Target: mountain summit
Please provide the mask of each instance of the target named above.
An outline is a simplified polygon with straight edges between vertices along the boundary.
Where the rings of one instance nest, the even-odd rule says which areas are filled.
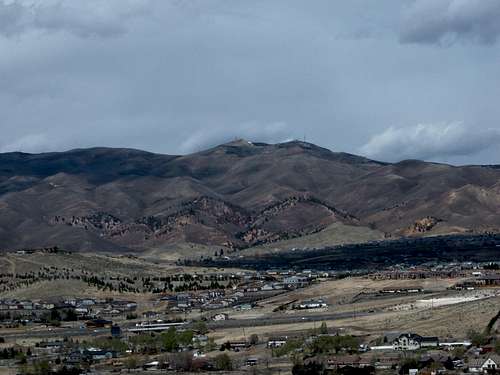
[[[234,250],[262,244],[276,244],[298,238],[307,239],[328,230],[333,226],[345,229],[344,240],[355,242],[360,239],[346,235],[352,229],[369,231],[372,238],[432,235],[469,232],[500,231],[500,170],[489,166],[467,166],[461,167],[418,161],[405,161],[393,164],[379,162],[346,153],[337,153],[307,142],[293,141],[274,145],[237,140],[204,151],[182,156],[170,156],[128,149],[94,148],[42,154],[8,153],[0,155],[0,248],[5,250],[32,247],[57,246],[72,250],[134,251],[161,250],[178,246],[197,245]]]

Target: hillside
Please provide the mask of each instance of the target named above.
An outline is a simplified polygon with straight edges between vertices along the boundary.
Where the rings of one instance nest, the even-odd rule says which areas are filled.
[[[101,251],[153,251],[157,253],[164,249],[187,248],[198,245],[213,249],[236,250],[260,245],[300,243],[303,247],[310,237],[316,245],[319,233],[336,226],[356,235],[342,237],[342,243],[387,237],[435,235],[439,234],[500,232],[500,169],[489,166],[469,166],[459,167],[411,160],[393,164],[378,162],[354,155],[334,152],[308,143],[296,141],[273,145],[239,140],[198,153],[182,156],[160,155],[136,150],[99,148],[73,150],[69,152],[37,154],[12,153],[0,154],[0,248],[5,250],[30,247],[57,246],[72,250]],[[321,237],[323,241],[339,242],[331,235]]]

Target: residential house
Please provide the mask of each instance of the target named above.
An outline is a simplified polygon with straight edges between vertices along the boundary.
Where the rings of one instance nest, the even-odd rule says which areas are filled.
[[[283,284],[284,284],[286,288],[291,289],[301,288],[306,286],[310,283],[308,278],[307,277],[297,276],[291,276],[289,277],[285,277],[283,280]]]
[[[500,370],[500,356],[494,354],[488,355],[490,356],[480,358],[476,358],[469,361],[469,371],[473,373],[486,373]]]
[[[65,365],[69,367],[80,367],[83,363],[88,362],[89,358],[85,355],[84,355],[82,351],[76,350],[70,353],[67,357],[65,361]]]
[[[217,321],[227,320],[229,317],[229,315],[225,313],[217,313],[219,314],[215,314],[212,318],[212,320]]]
[[[84,355],[94,361],[99,361],[108,359],[117,358],[117,353],[111,350],[104,350],[97,348],[89,348],[83,352]]]
[[[439,339],[436,337],[427,337],[421,336],[417,334],[411,333],[405,333],[400,335],[392,342],[394,350],[404,350],[402,351],[411,350],[417,350],[423,348],[434,348],[439,346]]]
[[[298,309],[311,309],[324,308],[328,307],[328,305],[323,299],[319,299],[315,300],[311,299],[312,300],[303,301],[299,303],[296,307]]]
[[[288,337],[286,336],[282,336],[280,337],[270,337],[268,340],[267,347],[270,348],[277,348],[282,346],[286,344],[288,340]]]
[[[247,364],[245,365],[250,367],[252,366],[256,366],[258,363],[258,358],[254,357],[250,357],[246,360],[245,364]]]
[[[477,278],[477,280],[480,285],[489,286],[500,286],[500,274],[491,274],[487,275]]]
[[[46,342],[42,342],[38,344],[39,345],[34,348],[34,353],[39,355],[40,354],[51,354],[60,353],[64,347],[64,342],[58,340],[56,341]]]
[[[231,341],[227,344],[229,344],[229,348],[234,351],[239,351],[245,349],[246,349],[250,346],[248,342],[246,341]]]
[[[192,339],[193,344],[198,345],[196,346],[202,347],[206,346],[208,343],[208,336],[201,334],[197,335],[194,335]]]

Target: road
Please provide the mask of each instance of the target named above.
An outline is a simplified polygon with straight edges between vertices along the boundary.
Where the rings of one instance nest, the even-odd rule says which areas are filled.
[[[99,329],[93,330],[74,328],[54,328],[51,330],[48,329],[44,330],[27,330],[15,332],[2,333],[1,336],[7,339],[28,339],[35,338],[40,339],[57,338],[85,336],[100,336],[110,334],[110,329]]]
[[[317,322],[345,319],[377,314],[382,311],[349,311],[351,312],[333,313],[334,312],[319,314],[310,314],[286,316],[273,316],[256,319],[231,319],[223,321],[211,321],[206,323],[209,329],[217,329],[264,326]],[[1,334],[6,339],[20,339],[37,338],[42,339],[87,336],[102,336],[111,334],[109,328],[96,329],[76,328],[53,328],[44,330],[27,330],[16,332],[12,332]]]
[[[264,326],[288,324],[312,322],[320,322],[330,320],[336,320],[359,317],[377,313],[377,310],[371,313],[367,311],[349,311],[351,312],[335,313],[329,313],[310,315],[300,315],[268,317],[257,319],[232,319],[223,321],[211,322],[207,323],[208,328],[212,329],[223,328],[230,328],[249,327]]]

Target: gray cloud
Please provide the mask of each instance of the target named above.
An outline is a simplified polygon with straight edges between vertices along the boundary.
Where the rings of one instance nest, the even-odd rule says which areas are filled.
[[[15,34],[24,31],[26,25],[27,12],[27,8],[21,4],[16,2],[12,3],[6,3],[0,0],[0,34],[7,35],[7,36]]]
[[[202,129],[187,137],[180,147],[180,151],[184,153],[189,153],[199,151],[219,144],[228,142],[237,139],[244,139],[248,141],[255,141],[271,143],[283,142],[292,139],[290,130],[285,123],[279,122],[265,124],[261,124],[253,122],[248,122],[228,129],[227,127],[212,127],[209,129]]]
[[[108,0],[104,2],[93,0],[80,1],[76,0],[38,0],[29,2],[17,0],[10,2],[0,0],[0,34],[7,36],[12,36],[35,30],[54,32],[63,31],[79,37],[110,37],[123,34],[127,31],[127,21],[145,12],[148,2],[136,0]]]
[[[403,20],[400,32],[400,41],[404,43],[416,43],[449,45],[461,40],[490,44],[495,43],[500,34],[500,1],[496,0],[415,0],[408,10]]]
[[[19,150],[23,150],[25,152],[29,152],[34,153],[47,151],[52,149],[56,149],[60,145],[58,141],[52,140],[44,134],[30,134],[21,137],[10,143],[0,144],[0,152],[14,152]]]
[[[91,146],[131,147],[169,154],[185,153],[239,137],[255,141],[279,142],[286,139],[306,136],[308,141],[339,151],[356,152],[373,134],[382,133],[389,124],[415,124],[432,122],[436,119],[462,119],[465,124],[475,124],[478,132],[488,131],[486,124],[495,124],[500,116],[500,86],[496,77],[500,76],[500,49],[488,45],[479,49],[472,43],[458,43],[446,48],[424,48],[411,44],[401,45],[395,37],[403,7],[412,0],[386,0],[382,2],[317,0],[313,4],[299,0],[105,0],[0,0],[0,150],[52,151]],[[447,158],[450,163],[499,163],[500,148],[489,148],[487,152]],[[435,161],[443,161],[444,157],[436,156]]]
[[[399,128],[391,127],[381,133],[374,136],[364,145],[359,149],[360,153],[370,158],[391,161],[398,161],[404,159],[413,159],[432,160],[457,156],[468,156],[476,154],[496,145],[500,145],[500,130],[494,129],[479,130],[468,127],[461,123],[436,123],[432,124],[419,124],[415,126]]]

